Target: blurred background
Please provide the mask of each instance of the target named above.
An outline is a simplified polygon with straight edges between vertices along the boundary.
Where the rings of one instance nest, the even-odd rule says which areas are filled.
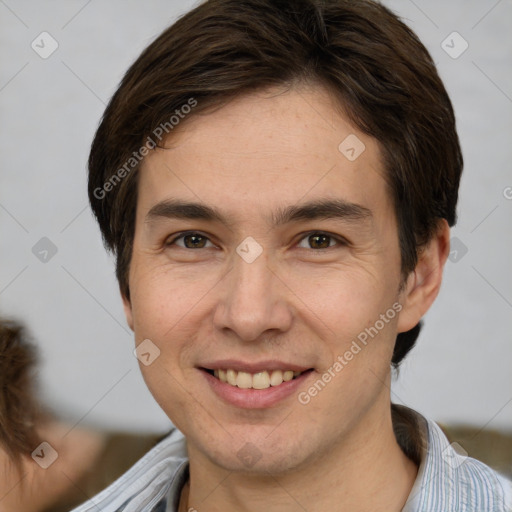
[[[91,140],[107,102],[131,62],[166,27],[197,2],[161,0],[56,0],[50,1],[0,0],[0,315],[22,319],[37,342],[41,354],[40,391],[45,402],[70,423],[109,429],[156,433],[169,429],[170,422],[146,389],[133,354],[134,341],[123,315],[112,259],[106,253],[86,199],[86,163]],[[440,296],[425,319],[425,326],[417,345],[405,361],[393,388],[393,401],[412,407],[430,418],[448,424],[470,424],[478,428],[512,430],[512,173],[512,66],[512,0],[474,0],[395,0],[382,2],[397,13],[416,32],[432,54],[454,104],[465,161],[465,169],[460,190],[459,221],[453,230],[452,248]]]

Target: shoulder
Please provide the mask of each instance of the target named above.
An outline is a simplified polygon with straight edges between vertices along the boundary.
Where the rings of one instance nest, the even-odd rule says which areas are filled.
[[[477,510],[492,512],[512,512],[512,482],[485,464],[471,457],[461,449],[460,445],[449,441],[439,426],[434,422],[424,418],[424,423],[427,433],[427,440],[418,476],[421,480],[421,490],[418,510],[456,510],[460,512],[471,512]]]
[[[498,512],[512,511],[512,481],[511,481],[482,462],[467,456],[458,457],[459,465],[453,473],[456,477],[457,486],[456,493],[458,499],[468,507],[468,510],[486,510]]]
[[[95,497],[79,506],[72,512],[97,512],[98,508],[103,512],[115,512],[119,510],[136,510],[140,512],[148,512],[153,509],[142,505],[149,502],[154,503],[168,496],[173,487],[179,487],[188,469],[188,462],[185,437],[178,429],[174,428],[171,432],[124,474]]]

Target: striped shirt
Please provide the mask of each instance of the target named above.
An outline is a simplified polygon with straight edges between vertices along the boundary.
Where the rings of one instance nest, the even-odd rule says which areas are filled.
[[[512,512],[512,482],[482,463],[465,455],[456,443],[451,444],[438,426],[411,409],[393,405],[393,423],[398,441],[404,452],[419,463],[418,474],[402,512]],[[122,476],[98,495],[72,511],[74,512],[177,512],[182,488],[190,476],[184,435],[174,428],[169,435],[150,451]]]
[[[457,443],[450,443],[438,425],[428,420],[416,413],[420,422],[421,436],[424,441],[421,448],[421,458],[417,477],[402,512],[512,512],[512,482],[479,461],[469,457]]]

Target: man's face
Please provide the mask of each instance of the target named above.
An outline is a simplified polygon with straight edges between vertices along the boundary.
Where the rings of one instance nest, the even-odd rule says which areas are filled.
[[[378,431],[389,411],[389,364],[399,324],[400,255],[396,222],[376,141],[357,130],[337,112],[334,103],[322,88],[247,95],[212,113],[188,118],[173,132],[166,150],[156,150],[146,158],[140,173],[134,245],[129,278],[131,302],[124,301],[128,319],[138,344],[148,338],[161,352],[151,364],[140,366],[150,391],[174,423],[187,437],[189,454],[227,469],[278,472],[306,464],[346,443],[362,441]],[[321,208],[293,212],[317,202],[336,202],[340,206],[330,218]],[[196,208],[173,208],[177,202],[203,205],[219,213],[219,218],[208,218]],[[211,370],[230,371],[230,378],[242,387],[222,382]],[[279,383],[292,370],[304,372],[292,380]],[[243,389],[252,385],[263,389]]]

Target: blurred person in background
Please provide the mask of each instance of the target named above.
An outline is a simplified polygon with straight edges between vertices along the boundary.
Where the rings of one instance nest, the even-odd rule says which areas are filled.
[[[84,496],[76,486],[90,478],[104,447],[106,435],[88,429],[76,428],[59,420],[42,406],[37,394],[35,376],[37,359],[35,346],[28,338],[26,331],[18,321],[0,320],[0,512],[35,512],[67,510],[76,503],[83,500]],[[44,460],[49,449],[57,451],[57,459],[47,469],[36,462]]]

